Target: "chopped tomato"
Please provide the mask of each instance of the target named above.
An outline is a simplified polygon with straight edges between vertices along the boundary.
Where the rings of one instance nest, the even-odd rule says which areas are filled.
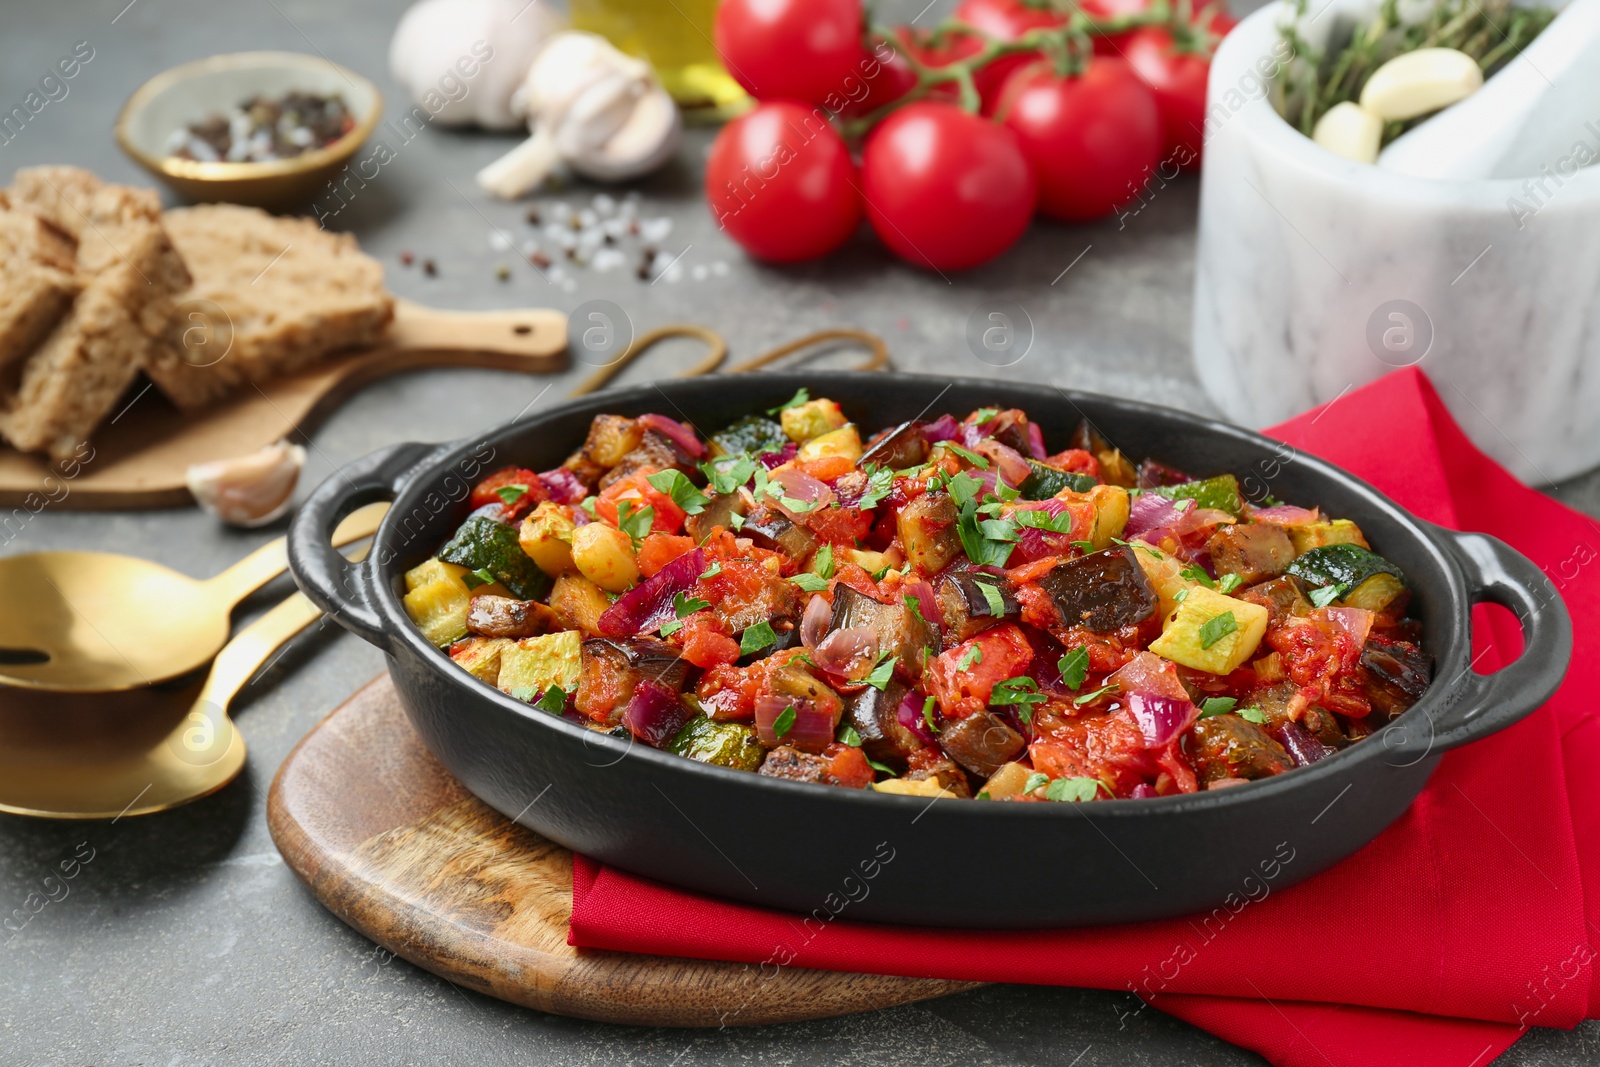
[[[739,644],[722,631],[722,623],[709,613],[701,612],[691,616],[678,636],[682,640],[682,657],[699,668],[708,668],[735,663],[741,656]],[[700,621],[701,616],[706,616],[705,621]]]
[[[853,563],[836,563],[835,580],[849,586],[864,595],[881,602],[886,601],[877,584],[864,569]]]
[[[663,533],[651,533],[643,539],[637,554],[638,565],[641,573],[645,578],[652,577],[674,559],[692,550],[695,546],[692,538]]]
[[[1043,461],[1048,466],[1072,473],[1084,474],[1097,479],[1101,478],[1101,467],[1097,458],[1089,451],[1082,449],[1069,449],[1049,457]]]
[[[1006,571],[1006,578],[1015,585],[1038,581],[1052,570],[1062,561],[1063,557],[1059,556],[1048,556]]]
[[[470,506],[475,509],[491,505],[502,505],[507,521],[514,521],[548,497],[548,493],[536,472],[525,468],[507,467],[487,476],[474,487],[469,499]],[[510,491],[503,496],[498,491],[504,489],[510,490],[514,486],[523,490],[520,496]],[[512,497],[511,502],[507,502],[506,497]]]
[[[1319,691],[1318,705],[1353,719],[1363,718],[1371,712],[1371,706],[1365,694],[1366,670],[1360,662],[1362,647],[1351,635],[1335,627],[1327,618],[1292,618],[1285,625],[1267,630],[1266,640],[1279,654],[1288,677],[1297,685]]]
[[[818,510],[803,517],[807,528],[816,536],[825,542],[836,546],[855,547],[860,540],[866,538],[872,527],[873,517],[857,508],[836,506]]]
[[[674,534],[682,529],[685,513],[668,495],[658,490],[647,481],[647,475],[653,471],[642,471],[613,483],[600,494],[595,504],[595,515],[614,526],[619,524],[619,508],[624,501],[630,504],[630,515],[648,506],[654,509],[651,527],[652,532]]]
[[[1022,674],[1033,658],[1032,646],[1020,628],[1014,624],[1006,624],[987,631],[943,653],[931,662],[924,675],[944,715],[947,719],[962,719],[986,709],[996,684]]]
[[[730,531],[721,526],[715,526],[701,547],[705,550],[708,561],[715,562],[740,561],[756,561],[773,573],[786,576],[797,572],[800,564],[781,552],[754,546],[748,538],[738,538]]]
[[[794,466],[802,472],[821,481],[831,483],[856,469],[854,462],[844,456],[834,455],[805,460],[797,460]]]
[[[704,711],[712,720],[753,722],[755,699],[759,681],[751,669],[742,669],[726,664],[710,666],[702,676],[696,688],[696,694]]]
[[[858,748],[836,742],[824,748],[823,755],[830,759],[827,773],[833,780],[833,784],[849,788],[866,788],[875,778],[875,773],[863,752]]]

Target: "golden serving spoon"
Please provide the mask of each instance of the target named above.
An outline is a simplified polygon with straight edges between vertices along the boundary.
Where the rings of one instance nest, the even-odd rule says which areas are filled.
[[[218,654],[203,684],[190,680],[110,694],[56,693],[0,688],[0,812],[63,819],[121,818],[166,810],[212,794],[230,783],[244,766],[247,746],[227,713],[232,700],[275,651],[323,615],[309,600],[297,592],[242,630]],[[365,557],[365,548],[351,558]]]
[[[192,672],[216,655],[230,634],[232,609],[242,600],[287,569],[285,541],[279,537],[210,580],[195,580],[151,561],[103,552],[46,552],[0,558],[0,684],[38,690],[110,692],[158,684]],[[352,514],[338,529],[334,543],[339,546],[373,534],[387,506],[373,504]]]

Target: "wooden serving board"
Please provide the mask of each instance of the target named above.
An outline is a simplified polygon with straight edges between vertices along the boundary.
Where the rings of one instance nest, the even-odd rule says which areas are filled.
[[[268,826],[284,859],[325,907],[378,945],[456,984],[508,1001],[556,1014],[634,1025],[701,1027],[767,1024],[835,1016],[924,1000],[978,987],[976,983],[913,979],[786,968],[776,971],[736,964],[575,949],[566,944],[572,887],[572,853],[497,813],[468,793],[429,755],[407,720],[386,674],[356,694],[305,737],[281,767],[268,796]]]
[[[397,299],[393,323],[382,346],[337,355],[303,373],[275,380],[259,388],[245,387],[227,402],[193,415],[179,412],[153,387],[122,402],[124,407],[95,434],[87,462],[55,472],[42,457],[22,454],[0,443],[0,507],[38,509],[40,499],[59,509],[84,510],[185,506],[193,502],[184,482],[190,464],[245,455],[297,432],[308,433],[350,394],[377,378],[407,370],[459,366],[551,374],[567,369],[567,316],[549,309],[476,312],[442,311]]]

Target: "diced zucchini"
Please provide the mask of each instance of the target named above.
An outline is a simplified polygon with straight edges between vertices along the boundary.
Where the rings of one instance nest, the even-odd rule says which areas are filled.
[[[847,424],[842,427],[809,439],[798,449],[796,460],[810,460],[836,456],[846,458],[854,465],[861,457],[863,449],[859,433],[854,424]]]
[[[624,592],[635,584],[640,576],[631,540],[626,533],[602,523],[596,522],[577,528],[573,535],[572,552],[574,563],[581,574],[602,589],[617,593]]]
[[[405,573],[405,584],[408,592],[437,581],[460,577],[468,572],[467,568],[444,562],[436,558],[432,558]]]
[[[554,578],[575,568],[571,547],[575,523],[562,506],[547,501],[541,503],[524,519],[519,531],[520,548],[547,574]]]
[[[768,452],[779,452],[789,443],[783,428],[777,421],[763,416],[751,415],[740,419],[710,438],[712,455],[733,455],[744,453],[755,456]]]
[[[1026,783],[1033,772],[1023,764],[1009,761],[993,773],[979,790],[979,797],[987,795],[987,799],[998,801],[1022,794]]]
[[[475,515],[467,520],[439,553],[439,558],[446,562],[456,564],[474,572],[485,571],[517,598],[523,600],[541,600],[549,593],[551,580],[520,547],[517,529],[483,515]]]
[[[873,783],[872,788],[879,792],[906,796],[959,798],[957,794],[943,787],[936,778],[913,780],[896,778]]]
[[[1317,522],[1285,527],[1297,556],[1321,547],[1342,544],[1353,544],[1365,549],[1370,547],[1358,526],[1352,520],[1341,519],[1328,522]]]
[[[497,687],[508,694],[526,696],[543,692],[554,685],[559,685],[568,694],[575,693],[581,673],[581,635],[576,631],[565,631],[508,643],[502,650]]]
[[[862,549],[851,549],[846,551],[848,559],[865,570],[870,574],[875,574],[891,565],[890,557],[886,553]]]
[[[1119,486],[1109,485],[1096,485],[1088,491],[1089,499],[1096,507],[1096,515],[1091,540],[1095,550],[1102,550],[1110,546],[1115,538],[1120,537],[1126,527],[1130,510],[1130,498],[1127,490]]]
[[[468,635],[467,618],[470,606],[471,593],[460,578],[453,576],[419,586],[404,595],[403,603],[408,615],[430,642],[442,648]]]
[[[601,636],[598,626],[598,620],[601,614],[610,607],[611,602],[604,592],[590,580],[575,573],[567,573],[557,579],[548,603],[568,624],[591,636]]]
[[[1401,580],[1393,575],[1385,573],[1375,575],[1363,582],[1342,598],[1342,603],[1347,606],[1366,609],[1375,612],[1384,610],[1390,603],[1404,591],[1405,587]]]
[[[1162,635],[1148,647],[1150,651],[1179,664],[1217,675],[1228,675],[1253,655],[1264,635],[1269,621],[1269,612],[1265,607],[1231,597],[1201,585],[1195,585],[1166,622]],[[1226,617],[1231,614],[1231,625]]]
[[[1187,592],[1200,583],[1182,576],[1187,565],[1180,559],[1141,541],[1136,541],[1131,544],[1134,555],[1161,600],[1160,608],[1163,618],[1170,616],[1176,609],[1181,599],[1187,597]]]
[[[451,659],[473,676],[490,685],[497,685],[503,652],[514,644],[511,640],[503,638],[470,637],[453,645],[450,650]]]
[[[1337,586],[1342,604],[1379,612],[1404,590],[1403,575],[1399,568],[1367,548],[1353,543],[1338,543],[1315,548],[1299,556],[1289,565],[1287,572],[1314,589]]]
[[[1173,500],[1194,499],[1199,507],[1217,509],[1239,516],[1244,508],[1236,477],[1230,473],[1216,477],[1167,486],[1161,486],[1146,490]]]
[[[701,714],[692,718],[667,745],[667,750],[677,755],[702,762],[747,771],[757,771],[767,752],[760,744],[753,728],[743,723],[714,721]]]
[[[837,403],[826,398],[819,398],[780,412],[782,430],[793,441],[804,442],[844,426],[848,421]]]
[[[1022,499],[1043,500],[1053,497],[1065,490],[1087,492],[1099,484],[1095,478],[1082,474],[1058,470],[1032,459],[1027,459],[1032,472],[1023,482],[1019,488]]]

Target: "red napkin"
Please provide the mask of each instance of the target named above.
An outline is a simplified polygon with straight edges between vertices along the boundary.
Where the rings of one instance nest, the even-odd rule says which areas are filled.
[[[1218,931],[1185,919],[1085,930],[1018,932],[921,929],[836,920],[811,937],[783,913],[683,892],[577,857],[570,944],[643,953],[913,976],[1126,989],[1154,1005],[1287,1067],[1403,1062],[1428,1067],[1480,1067],[1514,1042],[1527,1026],[1571,1027],[1600,1009],[1588,915],[1600,913],[1600,726],[1590,696],[1600,678],[1595,657],[1579,657],[1552,701],[1521,723],[1485,741],[1449,753],[1409,812],[1358,854],[1327,872],[1249,904]],[[1600,648],[1600,525],[1519,483],[1469,442],[1420,371],[1397,372],[1271,431],[1274,437],[1354,471],[1415,513],[1442,525],[1491,533],[1519,548],[1552,575],[1572,614],[1579,648]],[[1510,613],[1480,609],[1474,618],[1479,670],[1490,671],[1515,658],[1521,633]],[[1136,1026],[1140,1002],[1130,996],[1123,1024]]]

